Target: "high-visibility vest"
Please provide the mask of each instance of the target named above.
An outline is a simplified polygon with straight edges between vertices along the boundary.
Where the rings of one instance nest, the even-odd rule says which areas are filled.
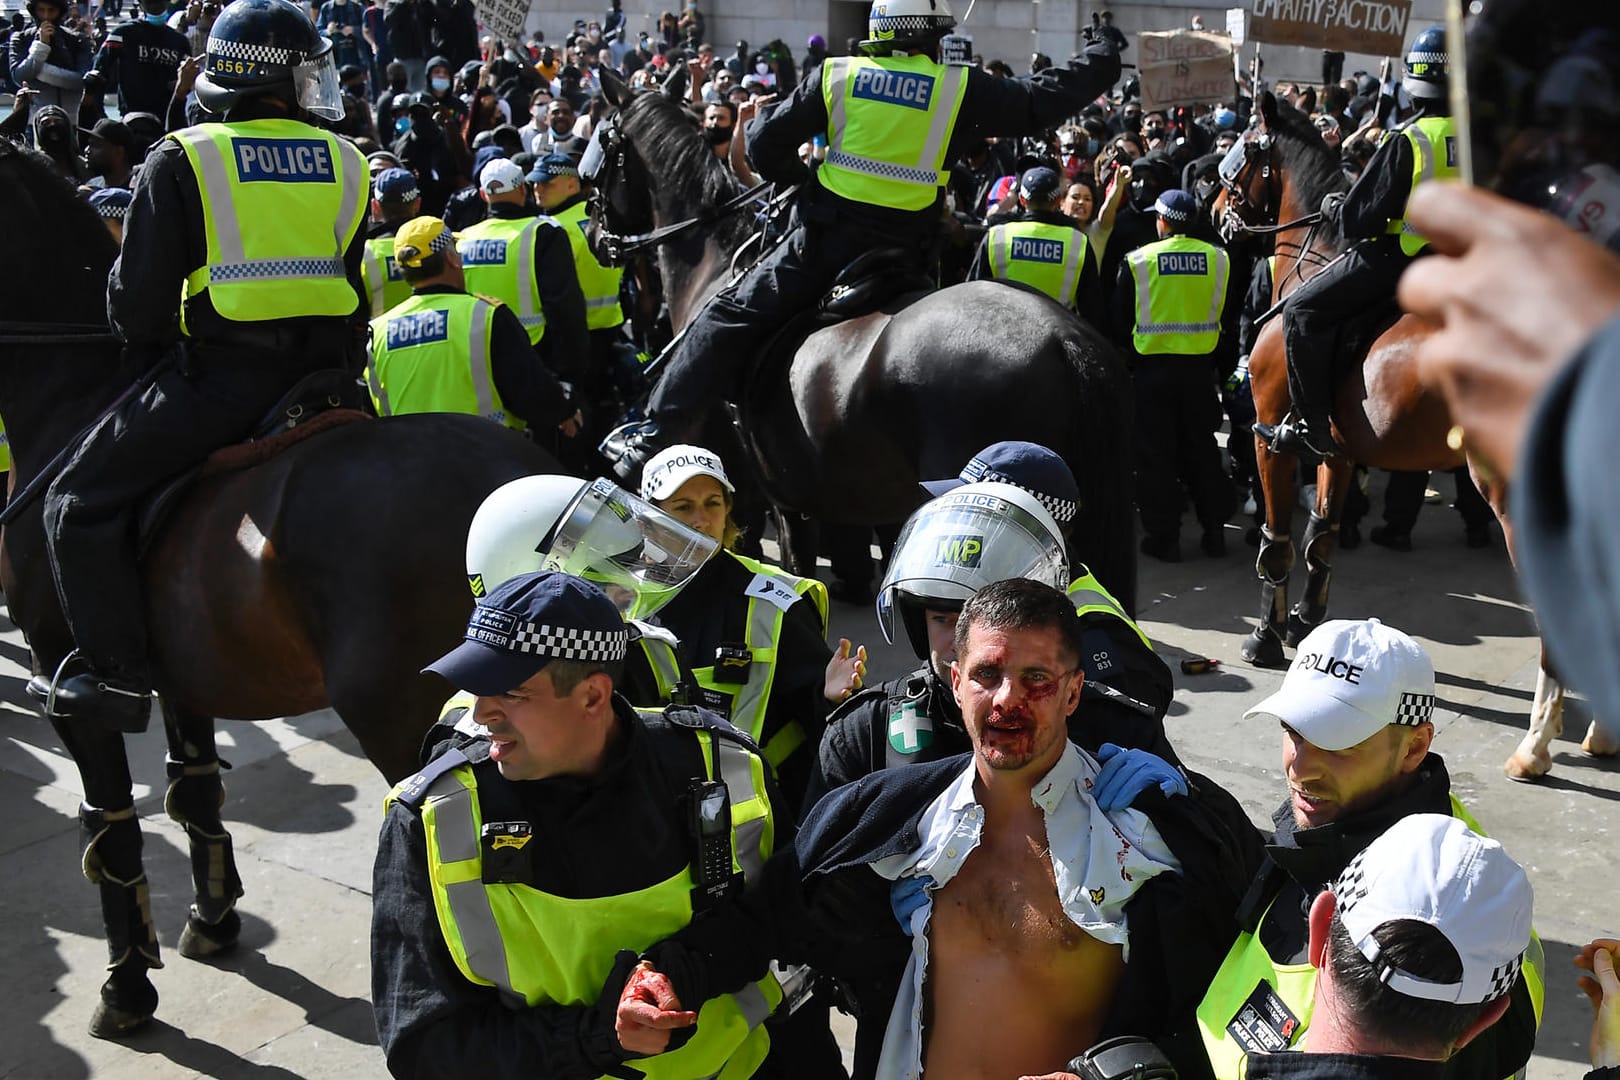
[[[992,274],[996,279],[1020,282],[1034,287],[1065,306],[1072,308],[1075,303],[1081,271],[1088,247],[1086,234],[1081,229],[1032,221],[1018,221],[994,226],[988,232],[986,240]]]
[[[363,222],[369,181],[368,162],[349,141],[290,118],[200,124],[167,135],[181,146],[197,180],[206,237],[206,262],[188,273],[182,288],[181,329],[186,333],[185,301],[206,293],[214,310],[225,320],[259,322],[306,316],[350,316],[359,302],[345,272],[344,255]]]
[[[524,421],[508,412],[493,382],[490,336],[497,304],[465,293],[416,294],[372,322],[371,362],[367,370],[368,385],[379,417],[441,411],[477,415],[519,430],[526,426]]]
[[[391,235],[369,238],[365,243],[362,265],[362,278],[370,303],[370,311],[373,318],[380,316],[412,296],[412,286],[405,280],[402,269],[394,258],[395,237]]]
[[[11,452],[9,446],[9,437],[4,430],[3,421],[0,421],[0,472],[9,472],[11,468]]]
[[[1083,618],[1092,614],[1100,614],[1110,616],[1123,622],[1138,636],[1146,648],[1152,651],[1152,644],[1148,637],[1126,612],[1121,604],[1111,595],[1082,563],[1078,568],[1085,572],[1072,582],[1066,591],[1078,615]]]
[[[572,249],[577,274],[584,296],[589,330],[609,329],[622,325],[625,321],[620,301],[620,289],[623,273],[622,268],[603,266],[591,251],[586,235],[589,219],[587,204],[581,201],[557,212],[553,218],[566,230]]]
[[[1258,930],[1239,934],[1195,1013],[1204,1046],[1216,1080],[1243,1080],[1248,1053],[1238,1038],[1269,1052],[1279,1052],[1298,1045],[1312,1018],[1317,969],[1309,964],[1276,964],[1259,940]],[[1534,931],[1521,968],[1533,1005],[1538,1030],[1542,1019],[1545,978],[1545,955],[1539,938]],[[1451,814],[1477,833],[1487,835],[1454,794],[1450,794]],[[1264,924],[1263,914],[1256,927]]]
[[[1218,344],[1229,275],[1229,260],[1225,251],[1188,235],[1172,235],[1127,254],[1136,292],[1136,313],[1133,342],[1138,355],[1175,354],[1198,356],[1212,352]]]
[[[825,584],[812,578],[801,578],[730,552],[721,552],[716,558],[733,558],[755,575],[744,593],[748,596],[745,637],[750,663],[742,683],[717,681],[714,665],[692,668],[692,673],[703,692],[703,705],[722,715],[761,745],[766,760],[776,768],[809,738],[801,723],[795,719],[764,739],[766,711],[776,670],[777,650],[786,612],[802,597],[809,596],[818,611],[824,635],[829,620],[829,600]]]
[[[1450,116],[1427,116],[1416,119],[1398,130],[1389,137],[1405,137],[1413,148],[1413,176],[1411,186],[1413,190],[1421,183],[1431,179],[1453,179],[1460,175],[1457,153],[1457,136],[1454,122]],[[1402,217],[1391,220],[1386,229],[1387,234],[1398,235],[1401,250],[1410,257],[1416,255],[1430,242],[1412,226],[1403,213]]]
[[[550,217],[526,217],[513,219],[489,218],[461,231],[458,247],[468,291],[499,299],[513,309],[527,332],[532,345],[543,339],[546,322],[540,299],[539,284],[535,276],[535,246],[538,229],[559,227]]]
[[[419,804],[435,913],[451,959],[462,976],[474,984],[494,988],[510,1008],[594,1004],[620,950],[642,951],[691,923],[693,879],[689,865],[667,880],[631,893],[597,898],[557,897],[524,884],[483,882],[482,826],[476,768],[465,762],[438,774],[419,797],[406,795],[421,781],[415,776],[393,789],[385,806],[403,797]],[[742,1080],[755,1072],[768,1054],[770,1038],[762,1024],[783,998],[774,975],[703,1003],[693,1037],[675,1051],[634,1061],[636,1068],[655,1080],[689,1080],[696,1077]],[[734,740],[705,730],[692,730],[702,752],[707,780],[724,782],[730,799],[733,871],[754,882],[774,847],[774,819],[766,792],[764,761]],[[532,841],[533,832],[510,839],[517,848]],[[652,723],[660,715],[639,710],[637,715]]]
[[[831,58],[822,65],[822,93],[829,119],[828,152],[816,175],[819,183],[828,190],[850,200],[902,210],[923,210],[932,206],[947,181],[946,153],[967,85],[966,68],[941,64],[923,56]]]

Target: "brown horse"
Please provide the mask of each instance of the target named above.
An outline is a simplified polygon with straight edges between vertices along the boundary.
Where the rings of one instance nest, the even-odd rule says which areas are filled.
[[[465,530],[485,494],[514,477],[558,470],[554,458],[513,432],[475,417],[428,415],[349,423],[312,435],[259,465],[203,478],[188,491],[150,543],[142,566],[147,609],[125,615],[147,620],[170,761],[165,810],[185,827],[190,843],[196,899],[179,946],[183,956],[207,956],[234,945],[241,922],[233,907],[241,889],[220,809],[223,796],[213,717],[258,720],[332,706],[385,777],[395,781],[415,770],[423,737],[450,690],[443,681],[418,671],[458,639],[472,604],[464,570]],[[107,334],[103,298],[115,247],[97,215],[38,155],[0,139],[0,225],[20,273],[0,301],[0,402],[13,452],[12,489],[21,490],[139,374]],[[150,1020],[158,999],[146,971],[158,963],[124,738],[88,722],[52,718],[53,726],[79,769],[84,789],[84,871],[99,887],[112,964],[91,1029],[99,1036],[121,1035]],[[40,507],[36,500],[6,527],[0,541],[0,578],[12,618],[27,638],[35,673],[50,676],[73,647],[47,563]]]
[[[1254,439],[1266,514],[1257,566],[1264,601],[1260,623],[1242,644],[1242,657],[1258,666],[1275,667],[1285,664],[1284,644],[1293,646],[1326,617],[1338,525],[1354,462],[1389,470],[1451,469],[1465,462],[1464,455],[1447,442],[1452,423],[1443,399],[1420,382],[1415,362],[1416,347],[1436,329],[1432,323],[1397,311],[1392,297],[1388,312],[1371,312],[1365,359],[1338,380],[1333,399],[1333,434],[1340,453],[1318,464],[1316,496],[1301,543],[1308,575],[1303,597],[1289,610],[1287,590],[1296,555],[1291,536],[1298,462],[1294,455],[1273,453],[1264,439]],[[1323,196],[1347,187],[1336,156],[1322,140],[1308,116],[1265,93],[1260,102],[1260,126],[1243,145],[1243,164],[1226,178],[1211,210],[1225,236],[1257,231],[1276,235],[1272,301],[1276,304],[1335,257],[1342,248],[1341,238],[1313,223]],[[1510,778],[1524,780],[1542,776],[1552,767],[1548,746],[1562,728],[1563,688],[1543,657],[1529,731],[1503,768]],[[1258,335],[1248,361],[1257,420],[1276,426],[1290,407],[1281,319],[1274,319]],[[1505,493],[1499,485],[1480,485],[1501,519],[1511,552],[1511,531],[1505,516]],[[1591,753],[1613,753],[1612,740],[1593,725],[1584,744]]]

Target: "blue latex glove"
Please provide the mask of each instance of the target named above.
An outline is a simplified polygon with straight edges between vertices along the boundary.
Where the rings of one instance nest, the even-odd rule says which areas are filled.
[[[1135,748],[1128,750],[1111,743],[1104,743],[1095,756],[1103,766],[1095,782],[1093,796],[1103,811],[1110,812],[1128,808],[1138,795],[1152,786],[1157,786],[1165,796],[1187,795],[1189,788],[1181,773],[1167,762],[1150,752]]]
[[[910,937],[911,931],[911,915],[927,902],[926,887],[929,879],[920,877],[902,877],[892,883],[890,891],[891,908],[902,930]]]

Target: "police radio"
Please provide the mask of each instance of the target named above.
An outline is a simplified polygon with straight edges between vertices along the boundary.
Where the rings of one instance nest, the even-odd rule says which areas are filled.
[[[692,902],[694,912],[704,911],[722,902],[741,887],[740,876],[733,871],[730,796],[725,784],[714,781],[694,781],[689,791],[689,829],[694,845],[691,873],[693,881]]]

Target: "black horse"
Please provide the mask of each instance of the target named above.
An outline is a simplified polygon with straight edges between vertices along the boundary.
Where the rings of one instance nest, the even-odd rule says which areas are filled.
[[[463,566],[467,526],[485,494],[514,477],[560,470],[551,456],[509,430],[472,416],[428,415],[349,423],[312,435],[259,465],[202,478],[187,492],[149,543],[143,565],[147,610],[125,613],[148,621],[171,765],[165,810],[187,829],[197,898],[179,946],[183,956],[206,956],[233,945],[241,923],[233,908],[240,886],[220,812],[222,796],[213,717],[256,720],[333,706],[377,768],[392,781],[415,771],[421,740],[450,690],[442,680],[418,671],[459,639],[472,604]],[[12,491],[26,485],[139,374],[106,333],[105,292],[115,246],[99,219],[40,155],[0,139],[0,227],[17,273],[0,302],[0,404],[13,450]],[[98,883],[113,966],[91,1028],[96,1035],[121,1035],[151,1018],[158,998],[146,972],[158,959],[141,862],[141,843],[123,737],[78,721],[51,721],[79,769],[85,793],[86,874]],[[26,636],[35,672],[50,675],[72,646],[47,562],[39,502],[33,502],[0,535],[0,575],[12,618]]]
[[[744,439],[762,488],[781,513],[786,561],[796,573],[812,572],[815,545],[804,524],[886,525],[903,521],[920,502],[919,480],[955,475],[978,449],[997,441],[1017,438],[1047,445],[1067,459],[1080,485],[1082,507],[1071,548],[1128,609],[1135,606],[1135,558],[1130,447],[1131,393],[1123,361],[1099,334],[1060,305],[1034,292],[987,281],[897,299],[872,313],[835,323],[807,322],[771,351],[781,362],[762,357],[743,401]],[[604,93],[619,111],[612,120],[622,152],[610,153],[593,202],[592,245],[604,250],[603,234],[633,235],[694,218],[714,218],[705,228],[677,235],[659,248],[659,265],[674,328],[680,330],[727,278],[734,254],[752,235],[750,219],[716,212],[741,192],[733,176],[698,134],[690,114],[678,101],[658,92],[634,92],[604,71]]]

